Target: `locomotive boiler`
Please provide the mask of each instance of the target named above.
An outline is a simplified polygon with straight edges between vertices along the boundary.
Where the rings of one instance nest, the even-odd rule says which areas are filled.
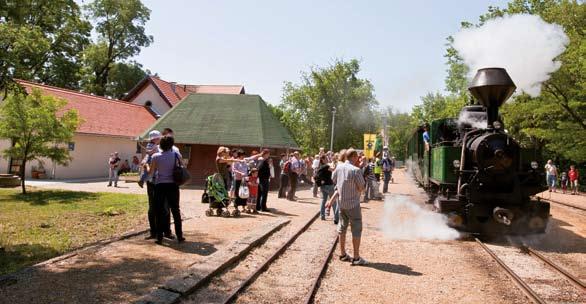
[[[434,121],[414,133],[407,146],[407,161],[410,170],[418,181],[430,193],[435,210],[447,215],[449,224],[461,230],[483,234],[520,234],[543,233],[547,225],[550,207],[548,203],[531,199],[534,195],[545,190],[545,180],[539,150],[522,148],[505,130],[499,115],[499,107],[512,95],[516,87],[504,68],[486,68],[479,70],[469,86],[469,91],[478,104],[462,108],[458,119],[443,119]],[[423,132],[427,133],[424,140]]]

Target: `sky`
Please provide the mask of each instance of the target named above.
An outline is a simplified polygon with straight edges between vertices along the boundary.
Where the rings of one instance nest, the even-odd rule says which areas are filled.
[[[165,80],[188,84],[243,84],[248,94],[259,94],[267,102],[278,105],[281,101],[283,82],[300,83],[301,71],[309,71],[312,66],[327,66],[337,58],[348,60],[354,58],[361,60],[361,72],[359,76],[372,82],[379,105],[384,108],[389,106],[407,113],[428,92],[443,91],[447,65],[444,58],[446,38],[459,30],[461,21],[476,22],[490,5],[504,7],[507,2],[502,0],[354,1],[253,1],[214,1],[142,0],[151,11],[151,19],[146,26],[146,32],[154,37],[154,42],[134,59]]]

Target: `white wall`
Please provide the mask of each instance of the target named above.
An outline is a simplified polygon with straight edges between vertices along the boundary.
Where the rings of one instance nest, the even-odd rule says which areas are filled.
[[[149,83],[149,85],[136,96],[132,99],[132,104],[145,105],[146,102],[150,100],[152,103],[152,107],[158,114],[162,115],[168,111],[170,107],[163,98],[162,98],[157,90],[153,85]]]
[[[0,140],[0,174],[7,174],[8,172],[8,160],[3,158],[1,155],[3,150],[10,147],[10,141],[6,140]]]
[[[72,179],[85,178],[108,177],[108,160],[111,152],[118,152],[122,162],[127,159],[132,163],[132,156],[137,155],[140,160],[141,155],[136,153],[136,141],[129,139],[101,136],[76,134],[74,137],[75,149],[69,153],[74,158],[68,166],[55,166],[55,179]],[[47,177],[50,177],[53,169],[53,164],[50,160],[46,160],[44,165]],[[31,167],[39,165],[34,161],[27,165],[26,172],[27,177],[31,175]]]

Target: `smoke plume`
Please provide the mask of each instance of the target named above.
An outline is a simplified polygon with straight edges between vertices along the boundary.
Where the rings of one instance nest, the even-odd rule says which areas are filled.
[[[390,239],[409,240],[415,240],[419,239],[430,240],[452,240],[458,238],[459,234],[455,229],[451,228],[447,225],[447,219],[444,215],[427,210],[421,207],[416,203],[405,196],[397,195],[393,195],[386,198],[384,208],[384,213],[381,224],[384,235]]]
[[[466,111],[460,113],[458,120],[458,124],[468,124],[473,128],[486,129],[487,127],[487,120],[486,115],[481,115],[483,116],[478,115],[475,113],[476,115]]]
[[[539,96],[541,89],[541,83],[549,79],[551,74],[560,68],[561,62],[555,58],[563,53],[569,40],[560,25],[547,23],[538,16],[522,14],[498,18],[488,21],[482,26],[477,28],[463,29],[454,36],[454,46],[470,69],[471,78],[479,68],[496,67],[501,67],[506,69],[518,88],[517,93],[524,92],[534,97]]]

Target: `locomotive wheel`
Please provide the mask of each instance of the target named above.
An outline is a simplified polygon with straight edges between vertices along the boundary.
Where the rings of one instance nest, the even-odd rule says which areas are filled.
[[[207,209],[205,212],[205,215],[209,217],[213,215],[213,211],[211,209]]]

